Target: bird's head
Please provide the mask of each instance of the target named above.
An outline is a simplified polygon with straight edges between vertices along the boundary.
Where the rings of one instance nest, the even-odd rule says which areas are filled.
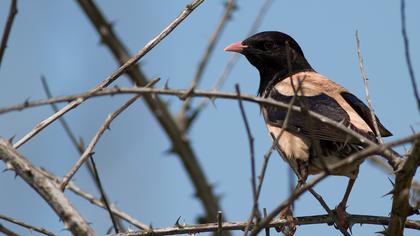
[[[270,31],[258,33],[242,41],[234,43],[226,47],[224,50],[239,53],[245,56],[251,64],[257,68],[260,73],[261,80],[259,93],[263,92],[262,91],[269,82],[274,79],[283,79],[292,74],[303,71],[309,71],[313,70],[312,68],[305,58],[302,50],[296,41],[288,35],[280,32]]]

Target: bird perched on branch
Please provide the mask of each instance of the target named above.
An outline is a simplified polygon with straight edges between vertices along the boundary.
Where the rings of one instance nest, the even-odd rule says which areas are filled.
[[[303,51],[294,39],[288,35],[280,32],[269,31],[256,34],[241,42],[234,43],[226,47],[224,50],[243,54],[253,66],[260,72],[260,82],[258,92],[259,96],[300,107],[303,112],[290,112],[288,121],[286,123],[287,111],[277,107],[263,106],[262,111],[268,130],[272,137],[276,141],[277,149],[283,158],[291,167],[297,175],[299,180],[296,188],[300,187],[305,181],[308,175],[313,175],[325,170],[326,166],[333,164],[354,153],[363,149],[364,145],[360,140],[350,136],[337,128],[310,117],[306,111],[312,111],[341,123],[372,141],[378,142],[374,131],[374,124],[368,107],[358,98],[340,85],[328,79],[314,70],[304,56]],[[336,209],[339,220],[340,227],[347,227],[345,220],[345,210],[348,198],[358,173],[360,162],[355,162],[346,168],[335,171],[329,174],[349,177],[348,185],[343,198]],[[380,134],[385,137],[393,135],[376,119]],[[284,217],[290,213],[288,208],[280,214]]]

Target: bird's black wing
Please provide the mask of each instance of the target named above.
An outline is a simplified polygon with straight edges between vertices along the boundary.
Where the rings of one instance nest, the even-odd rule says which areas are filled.
[[[314,118],[310,118],[309,115],[299,112],[292,112],[287,125],[287,130],[294,133],[299,133],[311,138],[311,136],[320,140],[339,142],[359,143],[359,141],[350,137],[337,128],[328,124],[322,122]],[[297,96],[294,105],[307,108],[309,110],[329,118],[337,122],[340,122],[344,125],[358,131],[350,122],[350,118],[346,111],[343,109],[335,99],[323,93],[313,96]],[[264,114],[268,124],[273,126],[282,127],[284,121],[288,110],[278,108],[278,107],[269,106],[262,108],[265,110]],[[275,89],[272,89],[268,97],[277,101],[289,104],[293,97],[294,96],[287,96],[282,94]]]
[[[350,93],[346,92],[342,92],[341,95],[347,102],[359,115],[369,126],[372,130],[376,130],[374,128],[374,123],[372,119],[372,117],[370,113],[370,109],[360,100],[354,95]],[[378,127],[380,133],[382,137],[392,136],[392,133],[385,128],[381,123],[378,117],[375,116]]]

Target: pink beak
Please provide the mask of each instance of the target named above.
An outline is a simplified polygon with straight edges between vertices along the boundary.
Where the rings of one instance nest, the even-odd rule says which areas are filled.
[[[240,53],[244,50],[242,49],[249,47],[245,45],[242,45],[242,42],[237,42],[232,44],[231,44],[224,49],[224,51],[227,51]]]

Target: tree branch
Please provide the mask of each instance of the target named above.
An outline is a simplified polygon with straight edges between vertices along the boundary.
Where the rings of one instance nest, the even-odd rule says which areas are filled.
[[[401,14],[401,23],[403,40],[404,44],[405,56],[408,68],[411,81],[415,98],[416,98],[419,112],[420,110],[420,96],[418,92],[416,81],[414,74],[414,70],[411,61],[409,46],[409,42],[407,33],[406,28],[405,7],[405,0],[401,0],[400,10]]]
[[[4,139],[0,139],[0,158],[6,165],[10,169],[12,169],[44,199],[53,209],[63,222],[66,228],[76,235],[87,235],[85,236],[95,235],[93,230],[72,205],[70,202],[60,190],[58,185],[44,176],[37,167],[33,166],[29,161],[15,150],[8,141]]]
[[[45,235],[51,236],[55,236],[55,234],[44,228],[31,225],[16,219],[8,216],[2,215],[0,213],[0,219],[7,221],[20,226],[28,229],[32,231],[32,230]]]
[[[404,226],[407,217],[413,213],[412,208],[409,203],[409,194],[412,181],[417,169],[420,164],[420,141],[418,138],[413,145],[410,153],[405,161],[401,170],[397,172],[396,176],[395,183],[393,190],[393,201],[392,205],[391,218],[388,229],[385,232],[386,235],[393,236],[398,236],[403,235]]]
[[[4,54],[7,47],[7,43],[10,33],[14,19],[17,13],[17,0],[11,0],[10,9],[9,8],[9,13],[6,24],[4,30],[0,46],[0,65],[1,65]]]
[[[200,164],[197,159],[196,155],[184,133],[182,132],[175,119],[169,111],[165,103],[161,101],[159,97],[146,94],[144,98],[150,110],[165,131],[172,143],[172,149],[179,157],[194,186],[196,193],[202,204],[206,212],[206,218],[208,222],[215,220],[217,213],[220,208],[217,197],[215,196]],[[96,29],[101,38],[103,43],[106,44],[120,64],[125,63],[129,57],[128,51],[121,41],[114,32],[108,22],[94,3],[90,0],[77,0],[80,6]],[[142,71],[136,66],[131,66],[126,71],[133,83],[139,86],[144,86],[148,82]],[[191,4],[184,11],[190,9],[190,6],[196,7],[204,1],[195,1]]]
[[[205,232],[217,232],[219,227],[217,222],[213,223],[192,225],[178,226],[164,228],[152,229],[144,231],[130,232],[111,235],[109,236],[144,236],[151,235],[149,236],[188,234],[193,234]],[[350,214],[347,217],[352,223],[357,224],[386,225],[389,223],[390,219],[389,217]],[[326,224],[330,224],[334,223],[334,219],[331,216],[327,215],[319,215],[295,217],[295,225],[301,225]],[[249,222],[223,222],[221,227],[223,231],[234,230],[243,231]],[[266,226],[266,228],[270,228],[288,225],[286,219],[276,219]],[[405,227],[408,228],[420,230],[420,221],[408,220]],[[252,229],[256,226],[251,224]]]

